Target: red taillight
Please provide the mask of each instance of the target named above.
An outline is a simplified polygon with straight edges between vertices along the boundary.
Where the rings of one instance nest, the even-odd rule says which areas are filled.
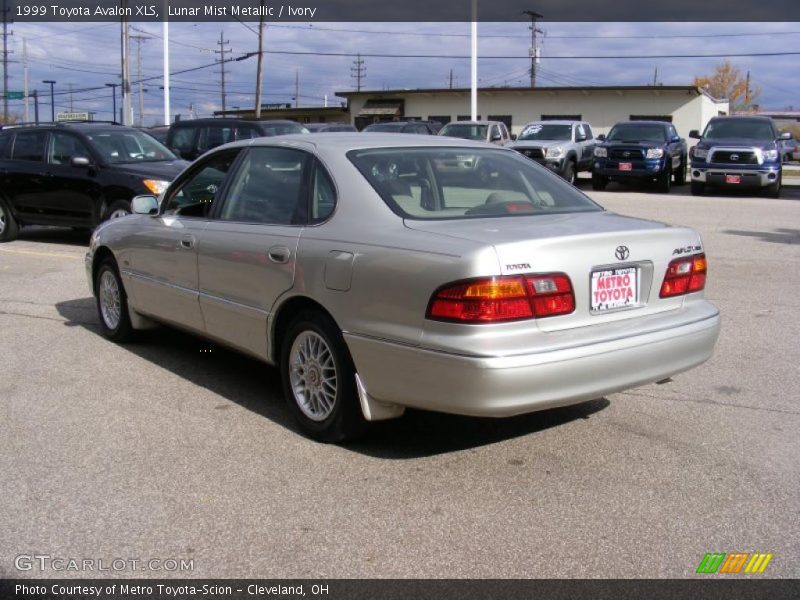
[[[545,317],[566,314],[574,311],[575,305],[570,279],[564,273],[527,276],[504,276],[461,282],[444,287],[435,293],[430,304],[427,317],[432,319],[470,323],[486,323]]]
[[[704,289],[707,271],[707,263],[704,253],[693,256],[677,259],[670,262],[661,287],[660,297],[665,298],[699,291]]]

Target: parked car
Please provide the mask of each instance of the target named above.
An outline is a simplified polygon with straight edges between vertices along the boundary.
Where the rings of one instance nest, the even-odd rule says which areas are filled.
[[[503,122],[495,121],[457,121],[446,124],[437,135],[492,143],[503,146],[507,144],[511,141],[511,137],[506,126]]]
[[[781,155],[779,145],[781,141],[790,139],[791,133],[779,134],[771,118],[758,116],[724,116],[711,119],[701,136],[697,130],[690,131],[690,137],[700,140],[691,153],[691,189],[693,194],[702,195],[707,187],[763,189],[770,197],[780,197],[782,178]]]
[[[441,125],[437,122],[411,120],[413,121],[389,121],[371,124],[364,128],[362,132],[379,133],[404,133],[428,135],[437,135]]]
[[[167,135],[166,145],[185,160],[193,160],[204,153],[213,148],[232,141],[245,140],[265,136],[272,136],[302,133],[308,133],[307,129],[294,121],[282,120],[266,120],[262,121],[230,118],[209,118],[179,121],[172,124]]]
[[[529,158],[549,168],[573,184],[578,173],[584,171],[593,171],[593,153],[596,142],[590,124],[582,121],[556,120],[552,121],[536,121],[526,124],[517,139],[508,146]]]
[[[358,131],[356,127],[348,123],[304,123],[303,125],[310,133],[323,133],[346,132],[356,132]]]
[[[94,232],[86,258],[86,275],[96,299],[102,332],[111,340],[125,342],[139,329],[161,322],[193,331],[278,366],[288,404],[304,432],[322,441],[339,441],[361,433],[368,422],[397,417],[408,407],[460,414],[501,417],[576,403],[662,379],[700,364],[711,356],[719,330],[720,314],[703,295],[707,268],[702,239],[696,230],[610,214],[572,186],[513,151],[474,142],[437,137],[343,134],[267,138],[221,146],[198,160],[173,183],[158,201],[153,195],[134,199],[136,216],[108,223]]]
[[[783,159],[784,162],[788,162],[793,160],[797,160],[797,156],[800,151],[800,149],[796,140],[792,138],[793,139],[784,139],[780,140],[780,148]]]
[[[154,127],[141,128],[144,132],[149,134],[162,144],[165,144],[166,142],[169,129],[169,126],[152,126]]]
[[[686,179],[687,151],[686,141],[680,137],[671,123],[658,121],[629,121],[615,124],[607,137],[599,135],[598,140],[602,142],[595,147],[594,153],[595,159],[592,179],[593,189],[604,190],[610,180],[621,182],[655,182],[659,191],[665,193],[670,192],[673,176],[676,185],[683,185]]]
[[[139,194],[159,194],[175,176],[188,165],[150,136],[134,128],[99,122],[76,122],[10,127],[0,130],[0,241],[9,241],[15,238],[20,227],[28,225],[52,225],[91,229],[104,220],[130,214],[130,199]]]

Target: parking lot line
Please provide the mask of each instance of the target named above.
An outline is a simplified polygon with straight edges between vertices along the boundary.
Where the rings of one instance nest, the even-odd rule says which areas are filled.
[[[28,255],[43,256],[60,258],[77,259],[81,259],[82,257],[78,255],[68,254],[64,253],[48,252],[44,252],[25,250],[14,249],[0,248],[0,252],[11,253],[15,254]]]

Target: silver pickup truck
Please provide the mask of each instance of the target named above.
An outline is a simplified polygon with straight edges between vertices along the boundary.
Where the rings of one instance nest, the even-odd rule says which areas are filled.
[[[573,184],[579,171],[592,171],[594,149],[596,142],[590,125],[582,121],[560,120],[537,121],[526,124],[515,141],[507,146],[549,168]]]

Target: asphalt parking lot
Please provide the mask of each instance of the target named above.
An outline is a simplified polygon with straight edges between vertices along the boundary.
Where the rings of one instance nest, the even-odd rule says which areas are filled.
[[[723,330],[713,360],[663,385],[652,385],[571,407],[505,420],[474,419],[415,412],[398,421],[381,424],[368,439],[347,447],[320,445],[300,436],[283,405],[276,370],[204,341],[166,329],[150,333],[139,343],[120,347],[103,340],[82,269],[88,236],[60,229],[24,229],[19,240],[0,247],[0,577],[57,577],[70,573],[15,570],[15,556],[36,553],[67,558],[193,558],[194,571],[172,575],[202,577],[546,577],[691,577],[706,552],[773,552],[765,577],[800,577],[800,403],[800,272],[800,187],[787,187],[780,201],[745,196],[692,198],[684,185],[666,197],[612,186],[596,194],[584,179],[579,185],[607,208],[621,213],[697,227],[704,236],[711,272],[706,294],[722,310]],[[165,576],[164,572],[123,572],[121,576]]]

